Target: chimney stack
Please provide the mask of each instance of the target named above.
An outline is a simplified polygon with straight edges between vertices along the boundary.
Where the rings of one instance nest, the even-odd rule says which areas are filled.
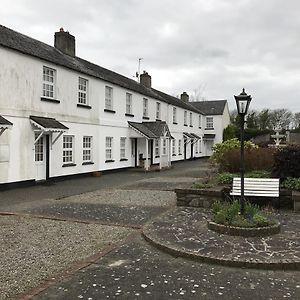
[[[184,102],[189,102],[189,95],[185,92],[183,92],[180,97],[180,99]]]
[[[65,54],[75,57],[75,37],[68,32],[69,31],[64,31],[64,29],[62,28],[60,28],[59,32],[55,32],[55,34],[54,47],[56,48]]]
[[[142,72],[144,73],[140,75],[140,84],[148,88],[151,88],[151,76],[145,71]]]

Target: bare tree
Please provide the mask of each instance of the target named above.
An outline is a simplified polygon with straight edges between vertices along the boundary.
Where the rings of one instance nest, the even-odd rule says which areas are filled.
[[[194,89],[190,95],[190,101],[193,102],[200,101],[204,101],[207,99],[204,97],[204,93],[206,86],[205,84],[201,84],[196,88]]]
[[[270,116],[270,121],[271,127],[273,130],[278,129],[289,129],[291,126],[293,119],[293,114],[287,109],[274,109],[276,110],[272,110]]]
[[[293,121],[293,125],[294,129],[300,128],[300,112],[298,112],[294,114]]]

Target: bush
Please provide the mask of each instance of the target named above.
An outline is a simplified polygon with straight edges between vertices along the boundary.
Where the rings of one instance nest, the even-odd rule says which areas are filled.
[[[300,178],[297,178],[289,177],[283,181],[281,185],[283,187],[287,189],[296,190],[300,190]]]
[[[279,178],[282,180],[286,179],[289,177],[293,177],[297,178],[300,177],[300,146],[298,145],[291,145],[277,151],[274,155],[274,163],[272,172],[272,176],[275,177]]]
[[[238,174],[226,172],[222,173],[221,173],[216,176],[215,179],[218,185],[219,184],[231,184],[233,180],[234,177],[238,177],[240,175]]]
[[[271,170],[274,162],[273,159],[273,155],[276,150],[269,148],[249,148],[245,150],[245,167],[246,171],[261,170]],[[224,152],[222,156],[219,160],[219,165],[221,170],[224,171],[232,172],[232,173],[240,171],[240,149],[232,149],[229,151]],[[263,174],[262,177],[266,177]]]
[[[259,210],[258,206],[246,202],[245,207],[245,214],[243,215],[240,214],[240,203],[236,200],[231,203],[226,202],[222,203],[218,201],[213,204],[212,207],[213,221],[219,224],[230,226],[241,227],[246,227],[244,228],[253,227],[263,227],[275,224],[275,222],[269,219]]]
[[[235,131],[235,126],[230,124],[230,125],[227,126],[223,131],[223,140],[226,141],[232,139],[236,137],[235,133],[236,129]]]

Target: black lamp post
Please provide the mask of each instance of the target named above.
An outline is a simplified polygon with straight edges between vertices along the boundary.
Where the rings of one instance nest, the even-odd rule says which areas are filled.
[[[237,109],[240,118],[241,134],[240,138],[241,146],[240,150],[241,152],[240,168],[241,176],[241,195],[240,200],[241,210],[241,214],[244,214],[245,203],[244,192],[244,175],[245,171],[244,156],[244,131],[245,115],[247,114],[248,110],[251,100],[251,96],[246,94],[244,87],[243,90],[241,94],[237,96],[234,96],[236,101]]]

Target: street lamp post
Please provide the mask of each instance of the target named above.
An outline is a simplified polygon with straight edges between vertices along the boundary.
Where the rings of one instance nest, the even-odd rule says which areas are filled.
[[[241,146],[240,149],[241,155],[240,162],[241,184],[241,192],[240,203],[241,209],[240,211],[243,216],[245,208],[244,187],[244,175],[245,171],[244,154],[244,133],[245,115],[247,114],[248,110],[251,100],[251,96],[246,94],[244,87],[243,90],[240,95],[236,96],[234,96],[236,101],[237,109],[240,119],[241,132],[240,139]]]

